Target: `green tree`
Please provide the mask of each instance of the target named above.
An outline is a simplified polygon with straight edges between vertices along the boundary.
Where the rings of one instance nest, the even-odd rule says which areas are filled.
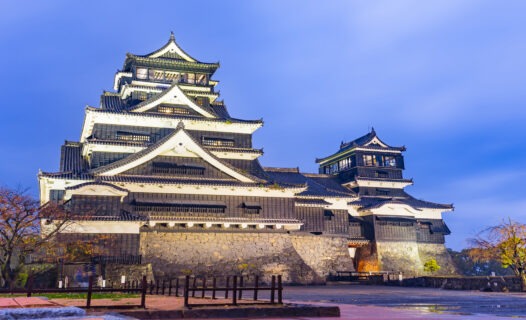
[[[479,233],[476,238],[471,239],[472,248],[470,250],[470,254],[473,259],[477,261],[487,261],[493,259],[498,259],[501,263],[503,268],[510,268],[521,280],[522,290],[526,291],[526,225],[512,220],[508,218],[508,222],[504,221],[500,224],[486,229]]]
[[[441,267],[440,266],[437,262],[436,259],[430,259],[424,263],[424,271],[429,272],[434,272],[439,271]]]
[[[23,191],[0,187],[0,275],[5,287],[13,287],[23,268],[27,257],[35,252],[39,252],[47,246],[51,244],[50,240],[70,221],[67,212],[61,209],[58,205],[51,203],[41,206],[37,200],[27,195]],[[47,232],[41,232],[41,227],[45,227]]]

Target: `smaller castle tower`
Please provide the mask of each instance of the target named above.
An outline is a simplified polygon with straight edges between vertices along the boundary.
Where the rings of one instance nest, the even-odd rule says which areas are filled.
[[[317,159],[320,174],[331,174],[343,185],[354,192],[358,198],[348,203],[350,215],[364,219],[364,235],[370,242],[368,246],[360,248],[357,258],[359,262],[358,269],[362,271],[379,270],[406,271],[420,273],[426,260],[435,259],[444,267],[443,271],[449,273],[454,272],[451,260],[444,246],[445,240],[444,236],[451,233],[442,219],[442,212],[454,210],[451,204],[440,204],[416,199],[407,193],[404,188],[413,184],[413,180],[403,178],[404,160],[402,153],[406,150],[404,146],[399,147],[391,146],[381,140],[373,128],[369,133],[355,140],[341,144],[337,152],[325,158]]]

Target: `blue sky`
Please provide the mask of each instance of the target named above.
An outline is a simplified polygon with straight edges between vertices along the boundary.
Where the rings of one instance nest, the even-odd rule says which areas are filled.
[[[81,3],[66,1],[0,1],[0,85],[4,92],[1,104],[0,133],[0,185],[28,187],[35,196],[38,192],[36,176],[38,170],[57,171],[60,146],[65,140],[79,140],[85,105],[98,105],[100,92],[111,89],[114,72],[122,66],[126,52],[145,54],[165,44],[172,29],[180,45],[195,58],[208,62],[221,61],[221,67],[216,74],[222,95],[232,115],[239,118],[264,119],[266,125],[255,134],[255,147],[264,147],[263,166],[299,167],[304,172],[318,171],[313,159],[334,153],[342,140],[349,141],[364,134],[373,126],[382,139],[390,144],[407,146],[405,177],[414,178],[415,185],[406,189],[415,197],[438,202],[455,204],[456,210],[443,216],[454,233],[447,240],[447,246],[459,249],[478,231],[509,216],[526,224],[526,89],[526,1],[424,1],[412,0],[390,1],[114,1],[92,1]]]

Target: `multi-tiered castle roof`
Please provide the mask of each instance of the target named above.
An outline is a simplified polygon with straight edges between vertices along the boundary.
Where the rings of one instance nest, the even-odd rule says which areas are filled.
[[[56,172],[40,172],[39,177],[41,202],[56,201],[67,207],[83,222],[67,232],[91,234],[102,233],[119,233],[138,234],[148,228],[160,227],[180,229],[199,228],[221,232],[227,229],[273,232],[302,232],[343,236],[356,245],[383,238],[388,239],[407,236],[405,231],[396,231],[401,234],[377,233],[385,221],[405,227],[407,223],[424,227],[412,230],[415,240],[443,243],[443,235],[450,233],[441,218],[441,212],[452,210],[452,206],[418,200],[406,193],[404,188],[413,184],[413,180],[403,178],[405,147],[393,147],[382,141],[373,130],[364,136],[341,145],[335,154],[316,160],[320,167],[319,174],[302,173],[296,168],[276,168],[262,167],[258,160],[264,151],[253,147],[252,134],[264,124],[261,120],[244,120],[231,117],[216,88],[218,82],[212,78],[220,63],[203,63],[192,57],[180,48],[172,35],[164,47],[145,55],[127,54],[122,69],[115,74],[113,91],[102,92],[99,107],[87,106],[79,142],[66,141],[61,150],[60,170]],[[132,246],[126,252],[137,252],[138,245]]]

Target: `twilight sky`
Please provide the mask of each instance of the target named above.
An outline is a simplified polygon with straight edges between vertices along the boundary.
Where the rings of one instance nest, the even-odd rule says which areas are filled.
[[[456,211],[443,215],[453,234],[447,238],[447,246],[457,249],[466,247],[465,240],[484,228],[508,217],[526,223],[526,1],[447,0],[351,1],[86,1],[82,4],[65,1],[0,1],[0,86],[4,92],[0,117],[0,185],[28,187],[33,195],[38,195],[37,171],[58,171],[60,145],[66,140],[79,140],[85,105],[98,106],[100,92],[111,89],[115,71],[122,67],[126,52],[145,54],[163,46],[173,29],[179,45],[193,57],[206,62],[220,61],[221,67],[216,74],[222,95],[234,118],[265,119],[265,126],[255,133],[254,145],[266,151],[260,162],[265,166],[298,167],[305,172],[317,172],[315,158],[329,155],[337,150],[341,141],[348,141],[367,133],[372,125],[381,138],[391,145],[407,147],[405,177],[414,179],[415,185],[405,189],[417,198],[444,203],[454,203]]]

